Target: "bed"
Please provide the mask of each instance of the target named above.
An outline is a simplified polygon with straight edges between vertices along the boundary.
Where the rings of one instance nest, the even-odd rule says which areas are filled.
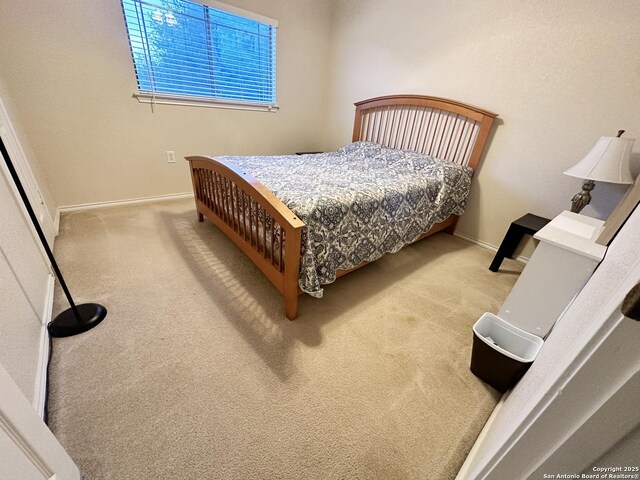
[[[241,249],[277,288],[284,297],[286,318],[296,319],[298,295],[305,292],[317,297],[322,296],[322,287],[335,279],[408,244],[442,230],[452,233],[458,218],[465,208],[472,173],[478,164],[496,114],[452,100],[418,95],[393,95],[357,102],[352,143],[336,151],[310,155],[231,157],[189,156],[198,221],[209,219]]]

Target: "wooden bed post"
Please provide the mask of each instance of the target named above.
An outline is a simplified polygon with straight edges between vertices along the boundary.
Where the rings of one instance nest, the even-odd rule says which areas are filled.
[[[283,291],[285,306],[285,315],[290,320],[295,320],[297,316],[297,308],[299,289],[298,283],[299,275],[299,269],[301,254],[301,234],[302,228],[288,229],[286,235],[285,268],[283,283]]]
[[[189,160],[190,169],[195,201],[198,220],[200,222],[204,222],[204,216],[198,207],[198,198],[200,198],[200,192],[198,188],[198,184],[199,182],[197,176],[198,175],[197,170],[193,168],[192,161]]]

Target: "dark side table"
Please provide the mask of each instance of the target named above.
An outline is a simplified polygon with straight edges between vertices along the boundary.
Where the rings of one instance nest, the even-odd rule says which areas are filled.
[[[512,222],[489,268],[492,272],[497,272],[504,258],[511,258],[524,235],[533,235],[550,222],[550,219],[531,214],[527,214]]]

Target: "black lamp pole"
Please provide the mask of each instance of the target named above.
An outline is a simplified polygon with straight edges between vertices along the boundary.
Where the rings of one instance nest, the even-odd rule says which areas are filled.
[[[39,223],[5,146],[3,139],[0,136],[0,151],[18,191],[52,267],[71,307],[58,315],[48,325],[49,334],[53,337],[65,337],[82,333],[96,326],[106,317],[107,311],[105,307],[99,304],[91,303],[76,305],[72,297]]]

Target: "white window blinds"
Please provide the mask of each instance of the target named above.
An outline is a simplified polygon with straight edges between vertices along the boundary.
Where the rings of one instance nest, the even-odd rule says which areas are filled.
[[[163,98],[185,99],[192,101],[254,105],[272,108],[276,106],[276,21],[231,7],[216,3],[219,9],[183,0],[122,0],[122,4],[138,86],[140,93]]]

